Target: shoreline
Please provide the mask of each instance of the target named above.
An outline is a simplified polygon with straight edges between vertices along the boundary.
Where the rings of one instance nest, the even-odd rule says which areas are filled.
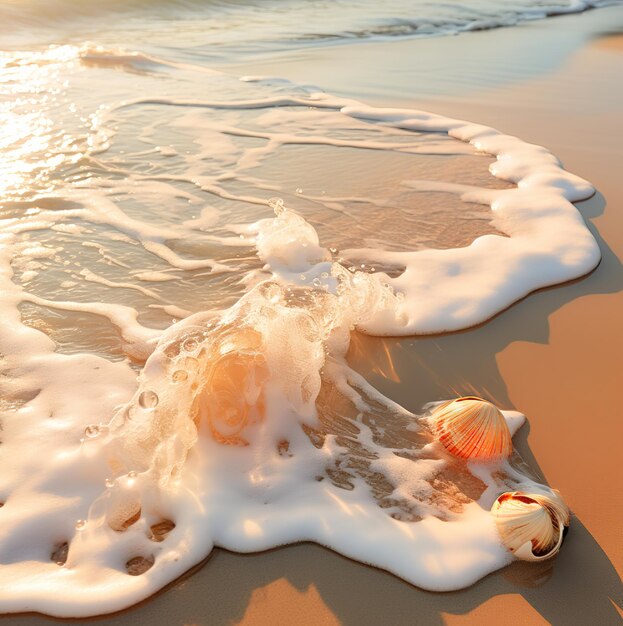
[[[361,62],[362,73],[380,74],[405,46],[419,51],[427,41],[427,54],[440,51],[451,40],[457,65],[461,50],[486,56],[496,51],[505,34],[513,41],[542,39],[565,40],[567,55],[563,60],[541,59],[541,66],[557,67],[544,74],[533,71],[540,59],[531,60],[521,77],[498,80],[470,75],[467,88],[442,91],[434,80],[420,99],[407,99],[395,100],[403,76],[391,75],[372,97],[358,92],[357,79],[335,92],[390,106],[403,104],[488,125],[549,148],[573,172],[589,180],[599,190],[594,197],[577,205],[600,244],[604,259],[587,277],[533,293],[483,324],[457,333],[396,339],[359,336],[366,359],[351,354],[353,363],[379,390],[412,411],[422,403],[476,390],[505,408],[518,408],[529,420],[517,436],[516,446],[528,464],[561,490],[575,514],[570,534],[558,559],[538,565],[518,563],[490,575],[468,588],[458,592],[432,593],[419,590],[382,571],[363,566],[318,546],[305,543],[253,555],[239,555],[216,549],[193,575],[185,575],[163,592],[121,613],[88,620],[113,624],[273,623],[412,623],[415,615],[425,624],[497,624],[504,610],[519,624],[556,623],[619,623],[613,603],[622,599],[617,572],[623,571],[623,558],[615,529],[623,511],[622,495],[609,493],[607,477],[617,473],[616,369],[623,342],[619,325],[623,310],[621,264],[623,249],[623,194],[618,188],[616,163],[608,161],[608,153],[616,154],[618,133],[610,127],[620,116],[623,89],[613,84],[622,58],[619,45],[605,49],[586,42],[606,24],[623,23],[623,7],[614,7],[501,29],[464,34],[458,37],[354,44],[347,54],[344,46],[294,53],[288,72],[302,82],[317,71],[339,81],[339,76],[326,74],[326,61],[342,56],[345,71],[358,47],[366,58],[376,57],[376,66]],[[600,430],[613,433],[592,450],[586,450],[587,414],[596,412]],[[25,615],[1,616],[4,624],[59,623],[53,618]],[[568,135],[586,117],[585,106],[593,124],[583,142],[569,142]],[[579,100],[563,113],[552,94],[564,95],[572,85]],[[609,81],[611,111],[604,110],[601,91]],[[522,108],[522,103],[536,100],[538,105]],[[607,344],[611,352],[598,361]]]

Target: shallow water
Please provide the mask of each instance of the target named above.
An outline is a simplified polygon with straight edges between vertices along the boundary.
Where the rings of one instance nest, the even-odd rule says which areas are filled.
[[[350,42],[363,39],[440,36],[514,25],[520,22],[616,4],[617,0],[470,0],[459,3],[396,0],[380,3],[370,1],[340,0],[328,6],[319,0],[300,0],[260,2],[256,0],[212,0],[208,2],[197,0],[110,0],[98,3],[86,3],[73,0],[5,0],[0,5],[0,15],[4,23],[15,29],[8,36],[9,41],[37,40],[44,43],[58,42],[60,37],[73,43],[90,38],[106,44],[130,40],[143,45],[164,46],[187,59],[231,59],[232,55],[248,56],[297,47]]]
[[[26,48],[2,53],[1,231],[2,243],[3,462],[0,555],[4,568],[0,611],[38,610],[67,617],[111,611],[143,599],[205,557],[214,544],[245,552],[311,539],[433,590],[462,587],[510,561],[487,511],[500,491],[536,485],[512,463],[458,464],[435,442],[428,422],[384,398],[348,367],[346,356],[352,332],[407,335],[461,329],[485,320],[532,290],[583,275],[599,262],[599,250],[571,202],[591,195],[591,184],[564,171],[549,152],[488,128],[417,111],[376,109],[275,78],[228,76],[209,68],[213,54],[242,55],[309,39],[307,31],[282,35],[293,5],[283,5],[267,38],[266,11],[248,4],[210,5],[200,11],[194,4],[107,5],[102,11],[112,28],[95,38],[94,16],[67,4],[47,5],[48,15],[4,3],[1,8],[19,25],[36,17],[36,28],[13,34],[11,44],[30,42]],[[501,20],[540,16],[554,9],[505,11],[481,4],[458,27],[455,13],[441,27],[471,28],[492,11]],[[332,16],[333,35],[354,15],[346,2]],[[211,31],[205,25],[216,10],[221,19]],[[523,416],[505,413],[514,431]],[[58,590],[73,590],[68,600],[59,599]],[[377,25],[356,33],[379,35]]]

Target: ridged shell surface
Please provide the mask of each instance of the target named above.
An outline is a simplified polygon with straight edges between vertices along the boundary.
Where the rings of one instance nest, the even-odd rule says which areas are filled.
[[[513,447],[511,434],[507,424],[500,410],[491,403],[480,398],[471,396],[456,399],[440,406],[433,412],[432,417],[437,436],[443,445],[454,455],[463,459],[480,460],[486,461],[509,457],[512,453]]]
[[[553,557],[559,550],[563,539],[564,527],[569,525],[569,511],[560,497],[554,492],[550,495],[514,491],[502,494],[498,497],[491,510],[502,542],[518,559],[533,561],[544,560]]]

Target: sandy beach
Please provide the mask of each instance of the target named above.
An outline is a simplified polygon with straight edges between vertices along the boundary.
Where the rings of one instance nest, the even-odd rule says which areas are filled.
[[[445,335],[398,339],[357,335],[351,344],[350,363],[384,394],[415,413],[427,402],[471,393],[526,414],[528,422],[515,438],[515,446],[532,471],[563,494],[573,513],[572,526],[561,553],[553,560],[538,564],[516,563],[459,592],[433,593],[420,590],[387,573],[346,559],[318,545],[302,544],[245,556],[215,549],[206,562],[152,598],[124,612],[89,620],[96,624],[206,625],[235,624],[519,624],[611,625],[623,620],[623,561],[620,444],[622,434],[619,389],[622,380],[623,320],[623,191],[620,180],[623,127],[623,7],[617,6],[500,29],[440,38],[369,42],[346,46],[325,46],[218,68],[236,75],[271,75],[320,86],[328,92],[383,106],[407,106],[485,124],[552,150],[568,170],[590,181],[598,189],[594,197],[577,205],[602,249],[602,263],[586,278],[532,294],[477,328]],[[36,615],[0,616],[0,626],[59,623],[52,618]]]

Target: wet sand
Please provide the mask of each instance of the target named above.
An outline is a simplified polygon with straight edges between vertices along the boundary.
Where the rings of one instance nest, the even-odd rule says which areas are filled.
[[[623,320],[623,189],[621,185],[621,140],[623,128],[623,44],[623,6],[493,31],[470,33],[453,38],[383,42],[321,48],[230,69],[233,73],[278,75],[322,85],[328,91],[390,106],[402,104],[490,125],[552,149],[569,170],[590,180],[599,192],[578,206],[602,248],[603,262],[588,278],[535,293],[480,327],[450,335],[421,338],[385,339],[357,336],[351,351],[351,362],[385,394],[416,412],[424,402],[472,392],[525,413],[529,422],[515,438],[516,446],[530,467],[564,495],[574,514],[571,530],[558,558],[542,564],[517,563],[460,592],[438,594],[421,591],[386,573],[356,563],[315,545],[296,545],[256,555],[237,555],[216,549],[204,565],[153,598],[125,612],[88,621],[105,624],[489,624],[621,624],[623,554],[620,443],[622,434],[619,393],[622,378]],[[50,618],[25,615],[0,618],[1,626],[54,623]]]

